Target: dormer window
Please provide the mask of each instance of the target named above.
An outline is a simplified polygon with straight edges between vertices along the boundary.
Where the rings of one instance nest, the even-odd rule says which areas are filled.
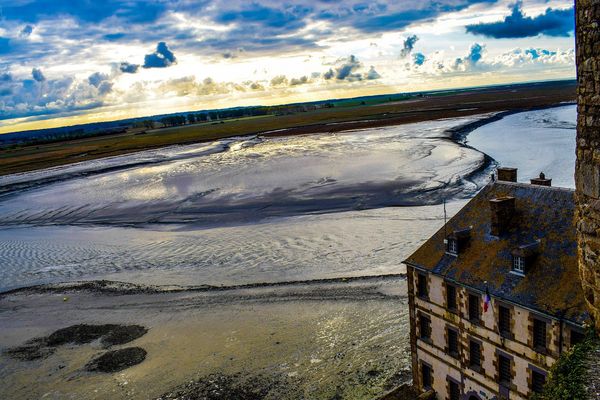
[[[523,275],[527,274],[528,270],[531,269],[535,262],[535,260],[540,251],[540,241],[538,240],[531,243],[524,245],[519,246],[512,251],[512,272],[519,275]]]
[[[465,249],[468,244],[471,234],[472,227],[460,230],[456,230],[449,235],[448,236],[445,241],[446,245],[446,253],[451,255],[456,256],[464,249]]]
[[[458,244],[457,240],[453,239],[449,239],[448,242],[448,251],[450,254],[457,255],[458,253]]]
[[[520,256],[513,256],[513,271],[518,273],[521,274],[525,274],[526,261],[524,257]]]

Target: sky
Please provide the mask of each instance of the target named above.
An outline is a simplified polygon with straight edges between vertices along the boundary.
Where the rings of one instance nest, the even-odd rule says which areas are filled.
[[[571,78],[575,77],[573,0],[412,0],[392,1],[370,0],[258,0],[254,1],[230,0],[0,0],[0,133],[77,124],[183,111],[255,105],[268,105],[368,95]]]

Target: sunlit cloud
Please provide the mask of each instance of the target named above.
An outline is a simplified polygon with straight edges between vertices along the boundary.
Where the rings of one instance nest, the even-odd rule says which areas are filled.
[[[435,0],[366,3],[358,0],[336,3],[322,0],[281,2],[273,0],[244,1],[240,0],[193,1],[109,0],[100,3],[59,0],[31,0],[6,3],[2,8],[3,23],[0,28],[0,132],[27,126],[35,120],[47,122],[60,118],[88,120],[242,105],[279,103],[371,94],[455,87],[459,76],[463,85],[526,81],[535,76],[553,79],[574,77],[573,3],[567,0]]]

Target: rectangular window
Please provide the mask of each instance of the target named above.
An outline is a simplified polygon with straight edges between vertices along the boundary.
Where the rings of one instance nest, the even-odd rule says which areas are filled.
[[[480,297],[479,295],[469,294],[469,320],[472,322],[478,322],[480,318]]]
[[[500,383],[506,386],[510,386],[512,378],[511,369],[511,361],[508,357],[498,354],[498,375]]]
[[[470,341],[469,350],[470,350],[469,355],[469,363],[470,367],[480,368],[481,366],[481,345],[477,342],[476,342],[472,340]]]
[[[516,272],[523,274],[525,273],[525,260],[523,257],[517,256],[513,256],[513,270]]]
[[[431,337],[431,320],[427,317],[423,315],[420,315],[419,319],[420,327],[420,338],[423,339],[430,339]]]
[[[459,356],[459,346],[458,333],[456,330],[448,328],[447,331],[448,345],[448,354],[454,358],[458,358]]]
[[[544,385],[545,385],[546,377],[545,375],[539,372],[532,370],[531,390],[535,393],[542,393]]]
[[[585,334],[579,331],[571,329],[570,334],[570,344],[571,346],[575,346],[577,344],[582,342],[585,338]]]
[[[453,381],[448,381],[449,385],[449,399],[452,400],[460,400],[460,388],[458,383]]]
[[[499,306],[498,325],[500,334],[505,337],[511,337],[511,312],[510,308],[501,305]]]
[[[418,275],[417,290],[417,294],[419,297],[426,298],[428,297],[427,276],[423,274],[419,273]]]
[[[432,387],[432,371],[430,366],[425,364],[422,364],[422,377],[423,387],[424,389],[428,389]]]
[[[457,255],[458,253],[458,244],[457,240],[453,239],[449,239],[448,242],[448,252],[452,254]]]
[[[451,311],[455,311],[457,310],[456,287],[452,285],[447,284],[446,287],[446,297],[447,309]]]
[[[533,322],[533,346],[535,350],[545,350],[546,348],[547,333],[546,332],[547,329],[545,321],[534,319]]]

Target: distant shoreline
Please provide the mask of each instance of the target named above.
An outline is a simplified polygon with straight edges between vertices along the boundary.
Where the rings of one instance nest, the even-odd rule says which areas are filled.
[[[182,145],[207,142],[241,136],[256,135],[272,137],[319,133],[333,133],[345,131],[384,127],[442,119],[462,117],[493,113],[501,114],[489,118],[499,118],[513,113],[563,105],[575,100],[575,84],[560,82],[551,84],[522,86],[514,89],[494,89],[476,90],[454,94],[420,98],[416,100],[341,108],[335,108],[264,118],[233,121],[228,121],[214,125],[188,126],[143,132],[134,131],[113,135],[85,138],[56,143],[26,146],[14,149],[0,149],[0,176],[43,169],[175,145]]]

